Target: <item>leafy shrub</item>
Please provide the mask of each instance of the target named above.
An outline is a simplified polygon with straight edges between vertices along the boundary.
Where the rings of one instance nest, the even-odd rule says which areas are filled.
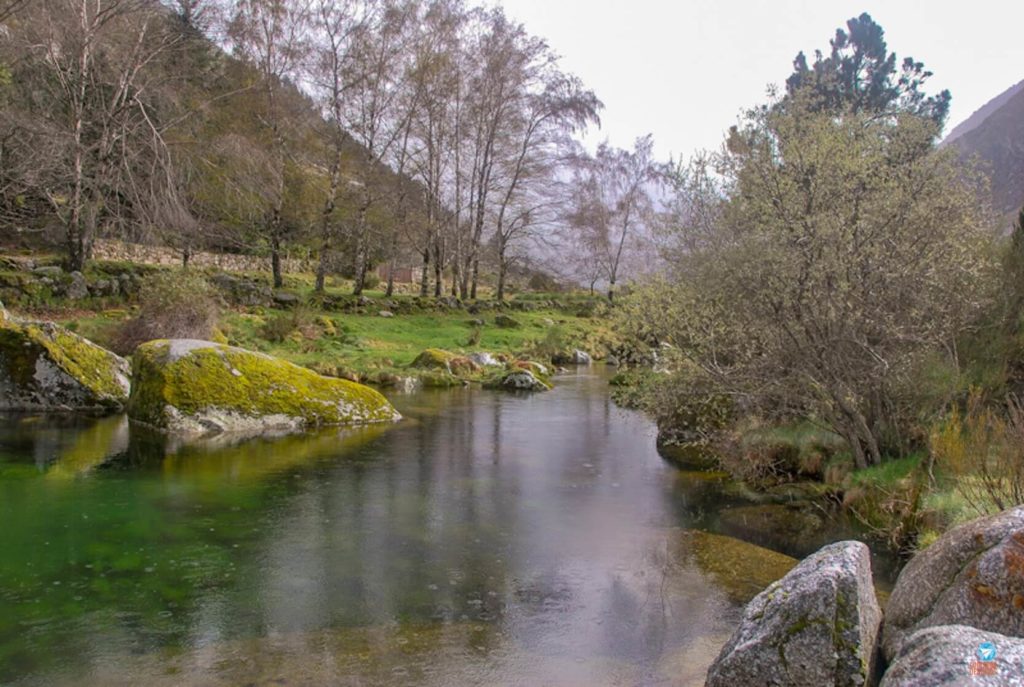
[[[537,344],[535,354],[538,357],[549,360],[563,352],[568,348],[568,339],[564,327],[557,324],[548,328],[543,339]]]
[[[276,343],[282,343],[289,340],[299,341],[316,338],[322,330],[322,326],[307,307],[299,306],[290,310],[278,313],[267,319],[260,329],[260,336],[268,341]]]
[[[979,391],[971,394],[964,411],[954,407],[946,421],[937,426],[931,435],[930,444],[931,455],[936,464],[955,482],[956,489],[979,515],[1001,511],[1024,502],[1024,409],[1018,399],[1009,396],[1003,408],[994,408],[985,404]]]
[[[112,336],[112,350],[123,355],[129,354],[140,344],[154,339],[183,338],[210,340],[214,338],[220,316],[221,302],[216,291],[201,274],[191,270],[175,269],[158,272],[149,276],[143,281],[139,294],[139,310],[136,316],[123,323]]]

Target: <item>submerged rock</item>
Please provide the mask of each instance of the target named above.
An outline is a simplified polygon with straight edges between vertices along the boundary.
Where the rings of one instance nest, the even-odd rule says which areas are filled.
[[[132,419],[174,434],[200,435],[224,432],[256,433],[267,430],[296,430],[312,426],[382,422],[397,420],[401,416],[377,390],[346,380],[329,378],[283,360],[262,354],[211,342],[192,340],[158,340],[141,345],[133,355],[134,379],[128,410]]]
[[[18,321],[7,314],[0,305],[0,410],[120,410],[128,400],[130,366],[126,360],[53,323]]]
[[[908,637],[882,679],[881,687],[950,687],[973,684],[989,684],[1004,687],[1024,687],[1024,640],[961,625],[940,625],[921,630]],[[993,645],[996,654],[989,660],[990,653],[979,657],[979,648],[987,642]]]
[[[948,531],[930,546],[913,557],[899,576],[888,604],[881,646],[888,660],[894,657],[904,639],[917,630],[932,626],[961,624],[1016,637],[1024,637],[1024,507],[1019,506],[996,515],[978,519]]]
[[[739,685],[783,685],[790,687],[860,686],[870,681],[874,670],[875,645],[881,614],[873,588],[869,551],[862,542],[848,541],[826,546],[800,563],[780,580],[770,585],[747,606],[740,625],[708,671],[706,687],[735,687]]]
[[[684,530],[675,542],[681,558],[690,560],[718,586],[733,602],[745,604],[771,584],[786,575],[798,562],[795,558],[731,537],[694,530]]]
[[[791,550],[794,542],[805,542],[820,537],[826,526],[825,521],[809,503],[792,503],[788,504],[767,504],[733,507],[722,509],[719,514],[719,523],[722,530],[729,535],[785,550]]]

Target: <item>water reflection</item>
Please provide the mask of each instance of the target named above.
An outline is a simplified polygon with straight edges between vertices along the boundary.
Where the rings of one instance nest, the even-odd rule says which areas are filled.
[[[555,391],[527,397],[471,389],[428,391],[395,399],[407,420],[396,425],[245,442],[178,445],[112,418],[93,423],[15,418],[0,423],[0,652],[0,683],[155,684],[264,684],[279,679],[308,684],[695,684],[736,620],[740,602],[679,543],[681,528],[694,521],[687,503],[713,509],[713,492],[683,485],[654,452],[654,429],[644,417],[612,405],[604,379],[586,373],[560,380]]]

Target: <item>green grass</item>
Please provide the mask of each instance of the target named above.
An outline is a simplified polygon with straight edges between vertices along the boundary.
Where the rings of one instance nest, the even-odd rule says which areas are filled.
[[[514,309],[505,312],[523,325],[513,329],[497,327],[494,320],[498,312],[485,303],[480,314],[471,314],[465,309],[433,309],[430,297],[425,302],[417,298],[418,284],[401,285],[404,292],[385,298],[382,284],[362,294],[376,302],[366,305],[364,314],[348,314],[315,306],[313,274],[287,274],[283,288],[311,305],[301,306],[302,314],[294,318],[299,326],[291,335],[268,337],[268,322],[289,317],[290,310],[260,307],[225,309],[219,327],[231,345],[272,354],[305,366],[347,370],[363,375],[373,372],[401,372],[426,348],[438,348],[461,354],[482,351],[507,354],[520,358],[542,358],[551,354],[553,341],[569,350],[577,347],[600,355],[615,337],[606,319],[592,313],[598,300],[583,294],[519,294],[512,300],[529,303],[528,310]],[[29,315],[55,320],[100,345],[108,346],[118,326],[135,313],[135,307],[121,298],[40,304],[24,304]],[[351,304],[351,281],[332,277],[327,282],[326,295]],[[95,269],[100,275],[125,271],[132,266],[113,263],[98,263]],[[268,274],[237,274],[269,283]],[[394,310],[394,318],[379,317],[381,310]],[[160,268],[144,267],[134,272],[141,275]],[[547,306],[555,299],[565,307],[557,310]],[[486,322],[481,328],[471,323],[477,318]]]
[[[886,460],[880,464],[856,471],[850,475],[849,480],[854,486],[887,488],[896,486],[918,469],[925,455],[922,451],[905,457]]]
[[[268,310],[260,313],[229,313],[224,319],[222,329],[231,344],[280,356],[305,365],[324,362],[360,371],[398,369],[408,366],[425,348],[438,348],[459,353],[482,351],[532,357],[553,326],[561,328],[569,345],[593,347],[602,336],[612,336],[603,322],[548,310],[514,313],[523,326],[517,329],[503,329],[495,325],[493,314],[471,315],[462,310],[398,315],[388,319],[374,314],[340,314],[315,312],[330,319],[337,330],[336,336],[323,334],[272,343],[260,336],[260,328],[267,318],[276,314]],[[485,320],[478,344],[469,345],[474,327],[469,321],[476,318]]]
[[[801,452],[816,448],[822,447],[837,451],[845,449],[846,445],[844,440],[837,434],[810,421],[802,421],[769,427],[753,429],[744,434],[743,440],[751,443],[764,442],[772,442],[794,447]]]

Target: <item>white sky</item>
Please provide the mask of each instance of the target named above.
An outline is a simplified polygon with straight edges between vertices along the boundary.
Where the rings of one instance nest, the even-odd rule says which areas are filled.
[[[605,102],[601,130],[588,138],[591,143],[606,138],[619,147],[629,147],[637,136],[653,132],[658,157],[687,156],[701,148],[716,148],[741,110],[764,101],[768,83],[783,84],[798,50],[812,56],[815,48],[827,53],[834,30],[865,10],[883,27],[888,46],[901,60],[909,54],[935,73],[925,88],[930,94],[948,87],[954,96],[946,132],[992,98],[1024,78],[1024,0],[932,0],[862,0],[858,3],[841,0],[495,0],[533,33],[544,38],[563,58],[563,68],[578,75]]]

